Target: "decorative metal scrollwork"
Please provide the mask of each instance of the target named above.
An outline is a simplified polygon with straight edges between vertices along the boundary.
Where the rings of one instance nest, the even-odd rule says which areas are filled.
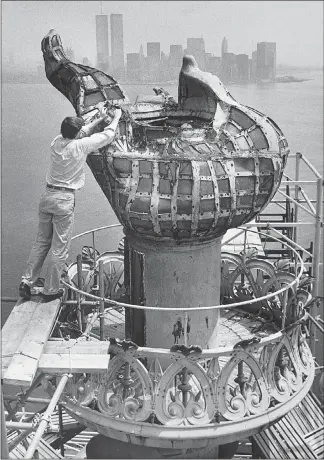
[[[173,425],[204,425],[208,423],[213,419],[215,410],[214,405],[213,391],[208,376],[200,364],[193,363],[188,360],[181,360],[180,362],[172,364],[166,369],[160,381],[156,390],[155,407],[155,412],[158,419],[161,423],[168,426]]]
[[[145,366],[138,360],[127,360],[121,357],[115,357],[111,362],[107,373],[101,382],[98,392],[98,406],[100,411],[112,417],[117,417],[135,421],[144,421],[148,419],[152,411],[153,386]]]
[[[81,406],[89,406],[97,397],[98,388],[100,381],[100,374],[88,374],[75,374],[68,382],[66,386],[65,393]]]
[[[228,420],[237,420],[249,414],[256,414],[264,412],[270,406],[270,397],[266,383],[258,362],[253,356],[242,350],[236,350],[228,363],[223,368],[218,380],[216,387],[216,395],[220,412],[223,417]],[[237,378],[233,379],[233,373],[237,366],[238,371]],[[244,367],[246,367],[246,373],[244,373]]]

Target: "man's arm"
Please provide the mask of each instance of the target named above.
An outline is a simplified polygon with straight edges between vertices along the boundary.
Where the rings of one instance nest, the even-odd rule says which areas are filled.
[[[91,122],[88,123],[82,127],[79,133],[78,138],[82,138],[86,136],[90,136],[95,130],[99,125],[108,120],[109,120],[109,116],[106,111],[105,106],[101,106],[99,110],[99,117]]]
[[[85,156],[92,152],[109,144],[113,141],[120,118],[122,113],[121,109],[116,109],[113,116],[113,120],[111,122],[102,132],[96,133],[78,140],[83,149]],[[107,115],[104,116],[107,117]]]

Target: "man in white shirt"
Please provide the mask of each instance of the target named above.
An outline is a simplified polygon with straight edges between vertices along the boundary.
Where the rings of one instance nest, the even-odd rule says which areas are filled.
[[[114,139],[119,120],[122,112],[119,108],[114,111],[112,122],[103,131],[91,135],[95,127],[107,119],[107,115],[102,106],[99,118],[85,126],[82,118],[76,117],[66,117],[61,124],[61,134],[54,139],[51,145],[50,168],[46,177],[47,184],[45,193],[41,197],[39,207],[39,224],[37,237],[30,254],[26,269],[19,287],[19,295],[26,300],[31,299],[31,288],[39,276],[46,256],[50,251],[50,257],[45,278],[44,290],[42,296],[46,302],[62,297],[63,291],[59,289],[60,280],[69,251],[73,228],[74,220],[75,192],[83,187],[85,179],[84,168],[88,154],[111,143]]]

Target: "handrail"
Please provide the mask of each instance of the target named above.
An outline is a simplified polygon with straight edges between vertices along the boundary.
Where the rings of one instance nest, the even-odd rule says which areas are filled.
[[[63,284],[74,291],[85,296],[99,301],[103,301],[108,304],[117,307],[132,308],[146,310],[175,311],[179,312],[180,311],[197,311],[219,309],[227,309],[255,303],[272,298],[286,291],[299,282],[303,274],[304,268],[304,263],[298,252],[292,247],[287,244],[286,245],[296,256],[299,260],[300,265],[299,269],[299,273],[293,281],[284,287],[273,293],[267,294],[267,295],[250,300],[223,305],[209,306],[202,306],[189,308],[183,307],[155,307],[118,302],[108,298],[101,297],[82,291],[63,280]],[[250,230],[248,231],[259,234],[263,234],[269,237],[266,233]],[[271,235],[271,238],[278,242],[283,243],[277,238]]]

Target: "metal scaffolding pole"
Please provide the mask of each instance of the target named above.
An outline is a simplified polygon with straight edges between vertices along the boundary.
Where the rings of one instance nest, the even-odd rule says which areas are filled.
[[[59,399],[62,393],[67,382],[71,375],[69,374],[64,374],[61,379],[54,393],[50,403],[47,409],[43,415],[40,422],[38,427],[26,453],[24,459],[32,459],[35,451],[48,423],[48,419],[52,414]]]
[[[314,247],[312,265],[312,275],[314,278],[312,293],[312,296],[315,298],[319,296],[319,269],[321,252],[322,232],[322,224],[323,218],[322,214],[323,210],[322,206],[323,196],[323,179],[318,177],[317,182],[316,208],[315,227],[315,232]],[[315,357],[316,345],[316,329],[313,323],[310,328],[310,337],[311,351]],[[313,306],[311,310],[311,314],[313,317],[317,317],[319,313],[319,301],[315,301]]]
[[[301,152],[297,152],[296,155],[296,160],[295,177],[295,181],[299,182],[300,170],[300,164],[302,156]],[[298,202],[299,194],[299,186],[297,183],[295,186],[295,200],[296,200],[294,210],[294,221],[298,223],[298,205],[296,202]],[[294,234],[293,239],[297,244],[298,236],[298,227],[297,225],[294,229]]]
[[[5,460],[10,458],[9,457],[9,453],[7,441],[6,426],[5,414],[4,409],[2,393],[2,386],[1,388],[1,459]]]

